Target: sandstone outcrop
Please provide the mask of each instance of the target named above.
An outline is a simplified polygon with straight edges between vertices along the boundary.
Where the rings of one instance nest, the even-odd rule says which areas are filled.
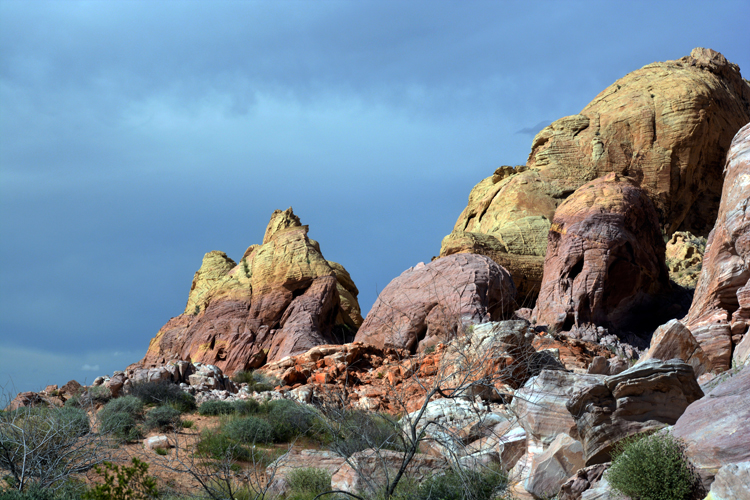
[[[720,383],[703,398],[691,404],[677,421],[673,429],[673,435],[684,440],[687,444],[687,455],[698,469],[705,486],[709,486],[719,469],[724,465],[750,461],[750,406],[747,399],[750,388],[750,369],[745,368],[739,373]]]
[[[194,278],[185,312],[167,323],[152,341],[141,365],[147,368],[165,364],[171,360],[187,360],[215,365],[228,373],[262,366],[265,362],[304,352],[317,345],[344,342],[362,321],[356,297],[358,290],[343,266],[325,260],[316,242],[307,237],[308,230],[290,208],[285,211],[275,210],[267,227],[262,244],[250,246],[238,265],[222,252],[208,252]]]
[[[635,366],[619,374],[607,377],[600,383],[585,388],[574,394],[566,405],[577,426],[577,433],[583,444],[586,466],[609,461],[611,448],[621,440],[631,435],[658,429],[674,424],[689,405],[703,396],[691,367],[680,360],[650,360]]]
[[[569,330],[573,327],[588,324],[602,325],[608,327],[623,327],[634,309],[642,305],[668,285],[668,275],[664,262],[665,246],[660,232],[657,215],[651,200],[633,179],[612,173],[581,186],[557,209],[549,238],[542,285],[533,315],[537,323],[549,325],[552,330]]]
[[[657,329],[653,334],[648,351],[640,357],[638,363],[654,359],[664,360],[677,359],[684,361],[692,367],[696,377],[700,377],[705,372],[708,365],[708,359],[698,343],[689,330],[679,320],[672,320]]]
[[[603,91],[577,115],[561,118],[539,132],[533,141],[530,155],[525,166],[500,168],[491,176],[477,184],[470,194],[468,204],[458,219],[451,234],[443,240],[440,256],[464,252],[481,253],[494,259],[511,273],[522,298],[535,296],[540,286],[546,241],[544,236],[560,203],[583,184],[611,172],[642,179],[642,186],[655,205],[663,231],[669,235],[678,230],[707,235],[715,219],[722,187],[722,165],[733,136],[750,118],[750,85],[742,78],[738,67],[713,50],[696,48],[687,56],[677,60],[650,64],[623,77]]]
[[[558,500],[580,500],[583,493],[591,488],[596,483],[600,481],[604,473],[611,463],[604,463],[582,468],[577,471],[575,475],[568,479],[560,488]]]
[[[464,325],[496,320],[512,315],[516,290],[508,272],[486,256],[467,254],[460,254],[437,260],[425,265],[421,263],[407,270],[388,284],[380,294],[355,337],[355,341],[368,343],[380,347],[390,347],[417,352],[441,342],[446,342]]]
[[[703,257],[706,247],[706,238],[697,236],[685,231],[679,231],[674,233],[666,245],[666,263],[669,273],[671,279],[681,286],[692,289],[696,287],[703,263]]]
[[[715,226],[709,236],[701,274],[690,311],[684,321],[710,359],[710,369],[721,370],[731,367],[732,348],[739,344],[747,333],[750,317],[750,123],[739,131],[733,141],[726,160],[724,184],[719,211]]]
[[[705,500],[750,500],[750,462],[743,462],[735,464],[728,464],[720,468],[711,486],[711,490]]]
[[[528,380],[524,386],[516,392],[510,407],[511,413],[517,418],[529,437],[538,440],[539,444],[546,447],[560,434],[566,434],[578,440],[578,431],[575,420],[566,407],[567,400],[575,393],[583,388],[600,384],[604,377],[596,375],[570,373],[560,370],[543,370],[539,375]]]
[[[556,495],[562,486],[569,477],[584,466],[583,455],[583,448],[580,442],[563,433],[558,435],[546,450],[533,461],[528,479],[524,482],[524,489],[538,497],[547,497]]]

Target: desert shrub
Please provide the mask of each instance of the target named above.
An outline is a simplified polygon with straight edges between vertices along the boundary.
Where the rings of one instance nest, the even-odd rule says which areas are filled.
[[[291,471],[287,476],[290,492],[286,500],[312,500],[316,495],[331,490],[331,475],[327,470],[312,468],[299,468]]]
[[[257,413],[260,409],[260,404],[256,400],[250,399],[245,399],[243,400],[237,400],[233,402],[234,412],[238,415],[249,415]]]
[[[63,407],[53,411],[57,412],[57,417],[61,424],[70,430],[71,434],[80,437],[85,435],[90,432],[90,422],[87,414],[83,409],[77,408]]]
[[[195,398],[190,394],[182,390],[178,385],[168,381],[156,381],[154,382],[144,382],[133,384],[129,390],[129,394],[138,398],[145,404],[153,404],[159,406],[168,404],[174,407],[183,413],[191,411],[196,408]]]
[[[125,396],[111,400],[108,404],[99,412],[112,412],[110,413],[123,412],[127,413],[137,418],[143,414],[144,404],[139,398],[132,396]]]
[[[403,451],[403,441],[401,437],[401,430],[397,422],[388,416],[356,410],[346,412],[337,419],[341,423],[332,445],[336,452],[347,457],[359,451],[371,448],[380,449],[390,449],[396,451]]]
[[[236,372],[232,379],[236,383],[247,383],[249,390],[258,392],[271,391],[278,383],[278,381],[271,377],[254,371],[243,371],[245,370]]]
[[[81,500],[81,493],[78,488],[63,488],[59,489],[41,488],[36,486],[32,486],[21,492],[17,490],[10,490],[0,491],[0,500]]]
[[[232,439],[239,442],[248,444],[261,443],[269,443],[273,441],[274,435],[274,428],[267,420],[253,416],[245,416],[247,417],[238,418],[228,421],[223,427],[223,432]]]
[[[464,469],[459,471],[449,471],[444,474],[429,476],[421,483],[416,491],[408,496],[415,500],[488,500],[495,497],[498,490],[503,489],[507,483],[507,476],[498,470],[490,469],[478,470]]]
[[[193,427],[194,425],[194,421],[190,420],[184,420],[181,422],[181,426],[186,429],[189,429]]]
[[[144,423],[144,426],[148,429],[158,429],[160,430],[175,429],[180,427],[180,411],[170,406],[165,405],[153,409],[147,413]]]
[[[201,438],[197,445],[197,451],[199,455],[213,458],[219,460],[229,459],[236,460],[249,460],[251,456],[247,449],[238,443],[234,441],[224,432],[216,432],[213,430],[206,430],[201,434]]]
[[[658,433],[645,436],[636,436],[622,441],[615,446],[612,464],[607,474],[607,479],[615,490],[627,496],[641,500],[685,500],[695,497],[703,498],[702,486],[697,473],[685,454],[685,444],[670,434]]]
[[[209,416],[226,415],[234,413],[234,407],[231,402],[223,401],[207,401],[202,403],[198,409],[200,415]]]
[[[147,500],[159,497],[156,485],[156,480],[152,477],[147,475],[149,465],[133,457],[131,466],[120,466],[105,462],[102,467],[97,466],[95,470],[102,478],[102,483],[96,485],[82,496],[84,500]]]
[[[102,385],[100,386],[93,386],[89,388],[86,392],[86,398],[93,403],[105,404],[112,399],[112,395],[109,388]]]
[[[296,437],[310,433],[312,431],[316,415],[314,411],[310,408],[290,400],[285,400],[284,399],[267,402],[268,420],[273,427],[273,436],[275,441],[280,442],[288,442]]]
[[[110,434],[123,441],[132,441],[141,437],[141,433],[137,426],[138,421],[142,418],[143,412],[143,402],[137,397],[131,395],[111,400],[101,409],[98,415],[101,433]]]

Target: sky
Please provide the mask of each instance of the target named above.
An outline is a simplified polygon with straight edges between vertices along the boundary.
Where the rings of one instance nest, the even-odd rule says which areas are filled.
[[[260,243],[272,211],[292,206],[327,258],[345,265],[358,287],[363,314],[370,309],[381,289],[406,269],[439,253],[441,239],[450,232],[473,186],[501,165],[525,164],[534,134],[553,120],[576,113],[613,81],[651,62],[678,59],[700,45],[718,50],[750,76],[750,1],[657,1],[297,1],[0,1],[0,393],[34,390],[75,379],[84,384],[140,360],[161,325],[184,310],[192,278],[206,252],[220,249],[238,261],[249,244]]]

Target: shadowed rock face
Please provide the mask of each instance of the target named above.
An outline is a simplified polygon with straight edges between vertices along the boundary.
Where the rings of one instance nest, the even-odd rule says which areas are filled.
[[[642,180],[641,185],[656,207],[660,225],[666,234],[681,230],[704,236],[711,230],[717,213],[722,185],[722,165],[733,136],[750,118],[750,86],[742,78],[738,67],[711,49],[695,48],[690,55],[677,60],[650,64],[621,78],[603,91],[577,115],[563,117],[539,132],[534,139],[526,166],[502,167],[473,188],[467,206],[459,217],[451,234],[443,240],[440,256],[461,253],[480,253],[488,256],[509,270],[519,290],[520,299],[535,297],[540,287],[547,232],[558,206],[572,193],[584,184],[612,172]]]
[[[345,269],[339,264],[326,261],[320,252],[319,245],[307,237],[308,227],[302,225],[291,209],[274,212],[265,233],[263,245],[252,245],[237,265],[222,252],[210,252],[204,257],[202,266],[195,274],[185,312],[167,323],[152,341],[141,364],[145,367],[161,365],[172,359],[184,359],[216,365],[227,373],[261,366],[265,362],[304,352],[317,345],[344,342],[339,333],[354,330],[362,321],[356,299],[358,291]]]
[[[661,428],[675,423],[689,405],[704,396],[697,382],[692,367],[678,360],[663,361],[659,360],[649,360],[616,375],[606,377],[602,383],[586,387],[572,396],[566,405],[568,410],[575,420],[578,434],[583,444],[586,466],[609,461],[611,448],[622,439],[631,435]]]
[[[537,322],[555,329],[569,330],[574,326],[592,324],[619,328],[629,313],[668,284],[668,275],[664,262],[665,245],[661,236],[656,213],[650,200],[635,180],[612,173],[582,186],[557,209],[549,238],[542,285],[534,316]]]
[[[727,157],[724,185],[718,217],[714,228],[709,236],[701,274],[699,278],[693,302],[685,323],[710,359],[710,368],[722,370],[731,367],[732,348],[738,345],[746,334],[750,319],[750,123],[737,132]]]
[[[462,254],[434,261],[426,265],[421,263],[407,270],[388,284],[379,296],[354,339],[380,347],[390,347],[415,351],[449,339],[456,331],[460,324],[473,324],[496,320],[513,313],[516,289],[508,272],[484,255]]]

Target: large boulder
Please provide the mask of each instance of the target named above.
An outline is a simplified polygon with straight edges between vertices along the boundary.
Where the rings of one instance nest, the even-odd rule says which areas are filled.
[[[722,370],[731,367],[732,348],[738,345],[747,332],[750,319],[750,123],[739,131],[733,141],[727,157],[724,184],[718,216],[714,227],[709,236],[701,274],[697,285],[693,302],[685,322],[710,359],[712,370]]]
[[[164,325],[152,341],[141,365],[146,368],[163,365],[172,360],[187,360],[215,365],[230,375],[234,372],[262,366],[265,362],[304,352],[317,345],[340,343],[361,323],[356,287],[343,266],[325,260],[317,243],[307,236],[308,230],[290,208],[284,211],[275,211],[267,227],[262,244],[250,246],[238,265],[223,252],[208,252],[194,277],[185,312]]]
[[[583,455],[583,448],[580,442],[565,434],[559,434],[546,450],[533,461],[529,475],[524,484],[524,489],[538,497],[548,497],[556,495],[562,486],[569,477],[584,466]]]
[[[577,433],[583,443],[586,466],[610,461],[612,447],[621,440],[632,435],[659,429],[675,423],[689,405],[703,396],[691,366],[679,360],[650,360],[635,366],[619,374],[607,377],[600,383],[583,389],[572,396],[566,405],[577,426]]]
[[[440,256],[464,252],[483,253],[507,268],[515,280],[522,297],[534,297],[540,287],[546,240],[544,236],[560,203],[583,184],[611,172],[641,178],[643,187],[656,206],[661,226],[667,235],[682,229],[698,235],[707,235],[715,219],[722,187],[722,165],[733,135],[750,120],[750,86],[742,77],[738,68],[712,49],[696,48],[687,56],[677,60],[650,64],[623,77],[604,90],[578,114],[558,119],[535,136],[526,165],[520,168],[502,167],[472,190],[467,206],[457,220],[452,234],[443,240]]]
[[[661,326],[653,333],[648,351],[639,358],[639,363],[654,359],[666,360],[671,359],[679,359],[689,364],[693,369],[696,377],[700,377],[705,372],[708,365],[708,359],[701,347],[689,330],[679,320],[672,320]]]
[[[380,294],[354,339],[380,347],[392,347],[417,352],[441,342],[447,342],[459,329],[465,325],[497,320],[512,315],[516,290],[513,281],[507,271],[485,256],[469,254],[461,254],[419,265],[405,271],[387,285]]]
[[[600,384],[604,377],[599,375],[582,374],[572,373],[560,370],[543,370],[540,374],[529,379],[523,387],[516,392],[510,407],[511,413],[515,416],[530,438],[538,440],[543,446],[547,446],[560,434],[567,434],[575,439],[579,439],[575,420],[566,407],[567,400],[575,393],[583,388]]]
[[[649,197],[634,179],[612,173],[583,185],[557,209],[549,236],[543,279],[538,301],[533,315],[537,322],[556,330],[569,330],[575,326],[593,324],[617,329],[632,322],[630,316],[636,308],[645,304],[668,285],[668,273],[664,263],[665,244],[661,236],[657,214]]]
[[[750,406],[747,400],[750,389],[750,369],[745,368],[731,378],[721,382],[702,399],[691,404],[677,421],[673,429],[673,435],[684,440],[687,444],[687,455],[696,466],[707,487],[717,472],[723,465],[750,461]]]

